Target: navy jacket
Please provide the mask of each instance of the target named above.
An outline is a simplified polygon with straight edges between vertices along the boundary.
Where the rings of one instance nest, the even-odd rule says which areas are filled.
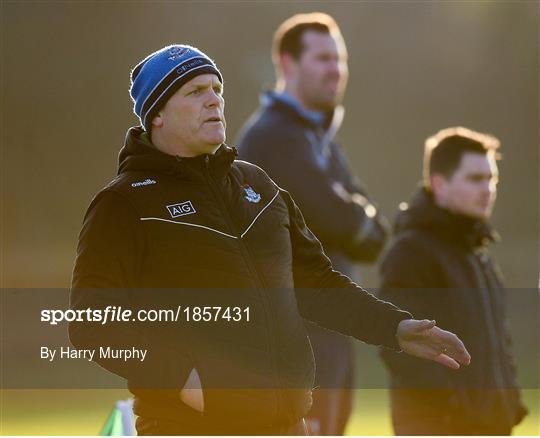
[[[302,318],[371,343],[396,347],[395,332],[399,321],[411,315],[377,299],[334,270],[289,194],[280,188],[257,166],[235,159],[235,151],[224,144],[215,155],[182,158],[166,155],[141,140],[142,129],[134,128],[129,131],[125,146],[120,153],[119,175],[94,198],[88,210],[80,236],[72,283],[71,305],[74,309],[101,308],[112,305],[136,309],[193,305],[206,306],[223,305],[251,307],[250,323],[161,324],[91,324],[76,322],[70,324],[70,340],[80,348],[97,348],[101,345],[148,347],[148,357],[142,364],[96,359],[101,365],[127,379],[130,387],[137,396],[136,409],[139,415],[180,420],[186,411],[178,399],[178,389],[183,387],[191,370],[197,369],[205,394],[204,420],[231,425],[255,420],[265,424],[294,423],[309,411],[314,371],[313,357]],[[218,388],[237,388],[223,400]],[[149,395],[139,389],[164,389]],[[260,392],[248,391],[258,387]]]
[[[488,254],[487,247],[496,236],[487,223],[451,212],[436,205],[431,194],[423,189],[419,189],[408,207],[398,214],[395,227],[395,237],[384,255],[380,269],[381,277],[380,296],[408,309],[419,319],[426,318],[435,319],[440,326],[455,333],[464,342],[472,357],[471,364],[457,372],[434,363],[385,351],[381,353],[391,375],[393,387],[407,389],[432,389],[446,395],[435,401],[431,399],[429,408],[436,406],[456,421],[468,421],[475,424],[502,424],[503,428],[509,428],[521,420],[525,412],[519,401],[514,362],[505,311],[505,290],[498,270]]]
[[[352,174],[340,149],[333,139],[341,123],[342,107],[338,107],[335,112],[327,114],[320,120],[316,120],[298,106],[274,92],[269,92],[262,96],[262,107],[250,118],[240,133],[238,144],[239,157],[260,166],[281,186],[290,192],[302,211],[309,227],[321,242],[326,252],[338,268],[347,273],[351,273],[352,261],[374,262],[383,246],[387,232],[384,219],[375,207],[360,183]]]

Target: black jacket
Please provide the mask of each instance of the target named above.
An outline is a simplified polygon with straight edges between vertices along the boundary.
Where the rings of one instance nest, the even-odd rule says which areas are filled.
[[[70,336],[75,346],[124,345],[147,345],[149,358],[138,364],[98,359],[101,365],[127,379],[130,387],[137,396],[138,414],[176,419],[183,407],[177,400],[177,389],[183,387],[190,371],[197,368],[205,393],[205,418],[222,417],[231,422],[253,417],[264,423],[294,422],[308,411],[314,371],[313,360],[302,317],[370,343],[396,347],[395,332],[399,321],[410,316],[390,304],[378,300],[334,270],[317,240],[306,226],[301,214],[288,193],[281,189],[258,167],[243,161],[235,161],[235,151],[224,144],[215,155],[183,158],[166,155],[141,140],[141,128],[131,128],[121,153],[118,176],[94,198],[88,210],[80,236],[72,283],[71,306],[77,310],[112,305],[135,308],[182,304],[251,306],[251,322],[244,324],[164,325],[151,334],[147,325],[98,324],[92,325],[75,322],[70,325]],[[228,397],[225,403],[205,389],[224,388],[266,388],[265,392],[254,397],[245,391],[235,399]],[[172,388],[149,400],[138,388]],[[308,389],[290,393],[283,388]]]
[[[339,269],[348,274],[352,271],[352,261],[373,262],[379,254],[384,244],[387,232],[386,221],[378,212],[359,181],[353,176],[338,145],[332,141],[341,124],[342,108],[328,114],[319,121],[314,120],[303,110],[274,92],[268,92],[262,96],[261,107],[248,121],[242,130],[238,140],[239,157],[260,166],[282,187],[291,193],[303,213],[310,228],[321,242],[326,252]]]
[[[385,254],[380,268],[381,278],[380,296],[408,309],[418,318],[435,319],[440,326],[459,335],[472,356],[471,364],[456,372],[436,364],[384,351],[382,356],[391,374],[393,386],[397,388],[415,388],[450,390],[448,399],[439,400],[440,408],[459,419],[468,418],[478,424],[500,421],[511,426],[524,415],[516,393],[515,370],[505,312],[505,293],[500,274],[487,252],[487,245],[497,237],[487,223],[450,212],[437,206],[428,192],[420,188],[409,206],[398,214],[395,229],[395,237]]]

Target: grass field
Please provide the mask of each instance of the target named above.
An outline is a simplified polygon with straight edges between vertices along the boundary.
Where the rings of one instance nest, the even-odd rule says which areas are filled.
[[[129,392],[121,390],[5,390],[0,392],[0,435],[94,435],[98,433],[115,401],[129,397]],[[347,431],[347,435],[370,435],[387,436],[392,434],[388,408],[388,394],[386,390],[374,389],[357,390],[356,398],[355,413],[350,422]],[[514,430],[514,435],[535,436],[540,435],[540,390],[524,390],[523,395],[530,412],[526,420]]]

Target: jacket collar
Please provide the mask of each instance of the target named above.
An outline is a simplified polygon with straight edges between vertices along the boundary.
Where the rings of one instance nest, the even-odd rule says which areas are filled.
[[[423,229],[446,240],[454,241],[469,248],[478,248],[487,246],[490,243],[499,240],[499,236],[486,221],[473,218],[460,214],[453,213],[446,209],[440,207],[434,202],[432,194],[422,187],[419,187],[415,193],[409,205],[405,205],[397,215],[395,226],[395,231],[398,232],[410,229]]]
[[[155,148],[146,137],[144,129],[139,126],[128,129],[124,146],[120,150],[118,158],[118,174],[130,171],[154,171],[171,174],[176,174],[189,179],[201,178],[207,169],[215,178],[222,178],[227,174],[237,154],[236,148],[232,148],[225,144],[221,145],[214,155],[204,154],[194,157],[184,157],[168,155]]]
[[[339,117],[343,111],[342,106],[338,106],[334,111],[322,112],[311,111],[305,110],[291,95],[270,90],[261,95],[260,101],[262,108],[274,108],[281,112],[285,112],[299,121],[310,126],[314,129],[319,129],[324,132],[328,130],[333,125],[339,125],[335,129],[336,133],[341,125],[342,117]]]
[[[305,122],[317,127],[324,127],[327,121],[329,114],[323,112],[311,111],[304,109],[296,99],[290,95],[284,92],[277,92],[273,90],[265,93],[261,96],[261,104],[263,107],[272,106],[277,106],[282,108],[286,107],[289,111],[294,112],[294,114]]]

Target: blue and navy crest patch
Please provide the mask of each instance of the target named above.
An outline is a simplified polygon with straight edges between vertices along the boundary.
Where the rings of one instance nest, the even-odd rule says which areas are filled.
[[[189,48],[183,47],[173,47],[169,49],[169,55],[168,59],[172,61],[179,59],[183,56],[189,52]]]
[[[245,194],[244,198],[250,202],[255,203],[256,203],[260,202],[261,198],[260,194],[256,193],[252,187],[246,184],[245,184],[241,186],[245,193]]]

